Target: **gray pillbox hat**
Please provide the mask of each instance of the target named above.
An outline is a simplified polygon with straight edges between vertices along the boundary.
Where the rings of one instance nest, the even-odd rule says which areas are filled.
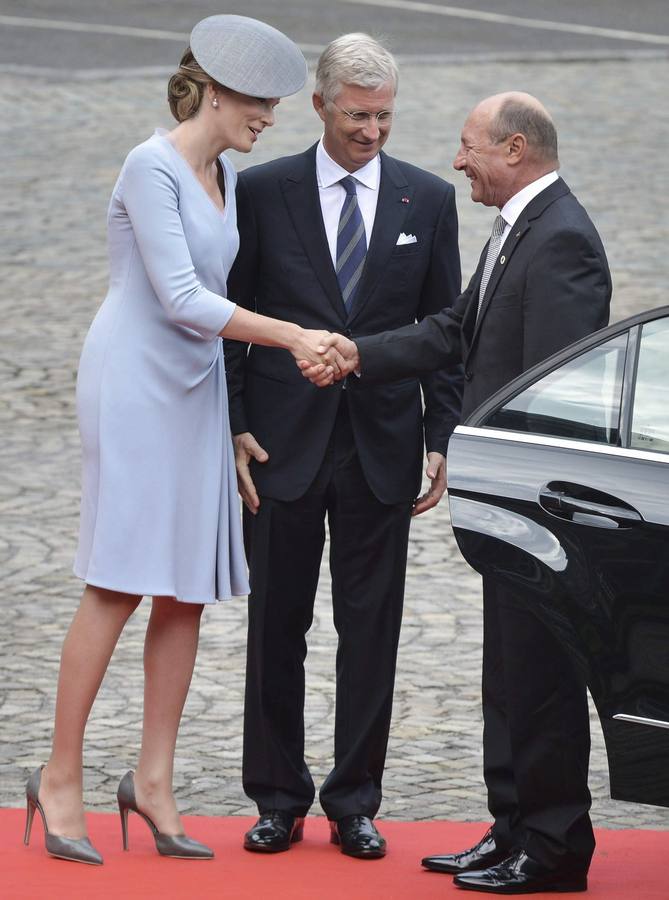
[[[196,24],[190,36],[190,46],[195,59],[206,73],[222,85],[243,94],[261,98],[282,97],[296,93],[304,86],[307,76],[307,63],[296,44],[280,31],[260,21],[242,15],[211,15]]]

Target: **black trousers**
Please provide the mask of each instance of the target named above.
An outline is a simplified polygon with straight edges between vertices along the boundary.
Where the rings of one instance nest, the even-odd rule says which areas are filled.
[[[589,816],[591,800],[587,782],[590,740],[586,685],[551,631],[512,590],[485,576],[483,583],[484,609],[483,686],[484,750],[484,776],[488,792],[488,805],[494,820],[493,832],[498,843],[510,849],[518,846],[539,862],[550,867],[573,865],[587,869],[596,846]]]
[[[336,659],[336,706],[334,728],[334,766],[320,789],[320,803],[330,820],[356,813],[373,817],[378,810],[391,715],[396,659],[402,612],[411,504],[386,505],[377,500],[368,486],[358,460],[344,397],[323,466],[306,494],[293,503],[262,497],[257,516],[244,511],[245,538],[250,571],[249,623],[244,731],[243,782],[245,793],[257,803],[260,813],[277,808],[299,816],[306,814],[315,796],[314,784],[304,759],[304,716],[306,636],[311,624],[325,535],[325,516],[329,523],[333,613],[338,639]]]

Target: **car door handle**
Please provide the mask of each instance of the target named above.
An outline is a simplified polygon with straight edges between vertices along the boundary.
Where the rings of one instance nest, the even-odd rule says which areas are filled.
[[[629,526],[643,521],[641,515],[631,507],[596,502],[571,496],[563,490],[552,490],[548,487],[540,492],[539,497],[540,505],[549,512],[568,519],[575,513],[579,513],[612,520],[623,526]]]

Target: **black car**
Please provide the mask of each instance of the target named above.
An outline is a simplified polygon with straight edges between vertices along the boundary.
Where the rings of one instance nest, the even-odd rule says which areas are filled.
[[[449,446],[448,475],[451,518],[459,548],[473,569],[517,587],[559,637],[584,673],[602,723],[608,756],[612,798],[669,806],[669,306],[637,315],[585,338],[523,374],[493,396],[456,429]]]

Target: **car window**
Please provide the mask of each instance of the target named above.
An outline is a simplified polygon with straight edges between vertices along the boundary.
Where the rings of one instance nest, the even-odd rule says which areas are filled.
[[[658,452],[669,453],[669,318],[663,318],[647,324],[643,326],[640,345],[631,429],[631,447]]]
[[[624,333],[587,351],[544,376],[496,410],[483,424],[490,427],[604,443],[614,445],[618,442],[622,384],[628,333]]]

